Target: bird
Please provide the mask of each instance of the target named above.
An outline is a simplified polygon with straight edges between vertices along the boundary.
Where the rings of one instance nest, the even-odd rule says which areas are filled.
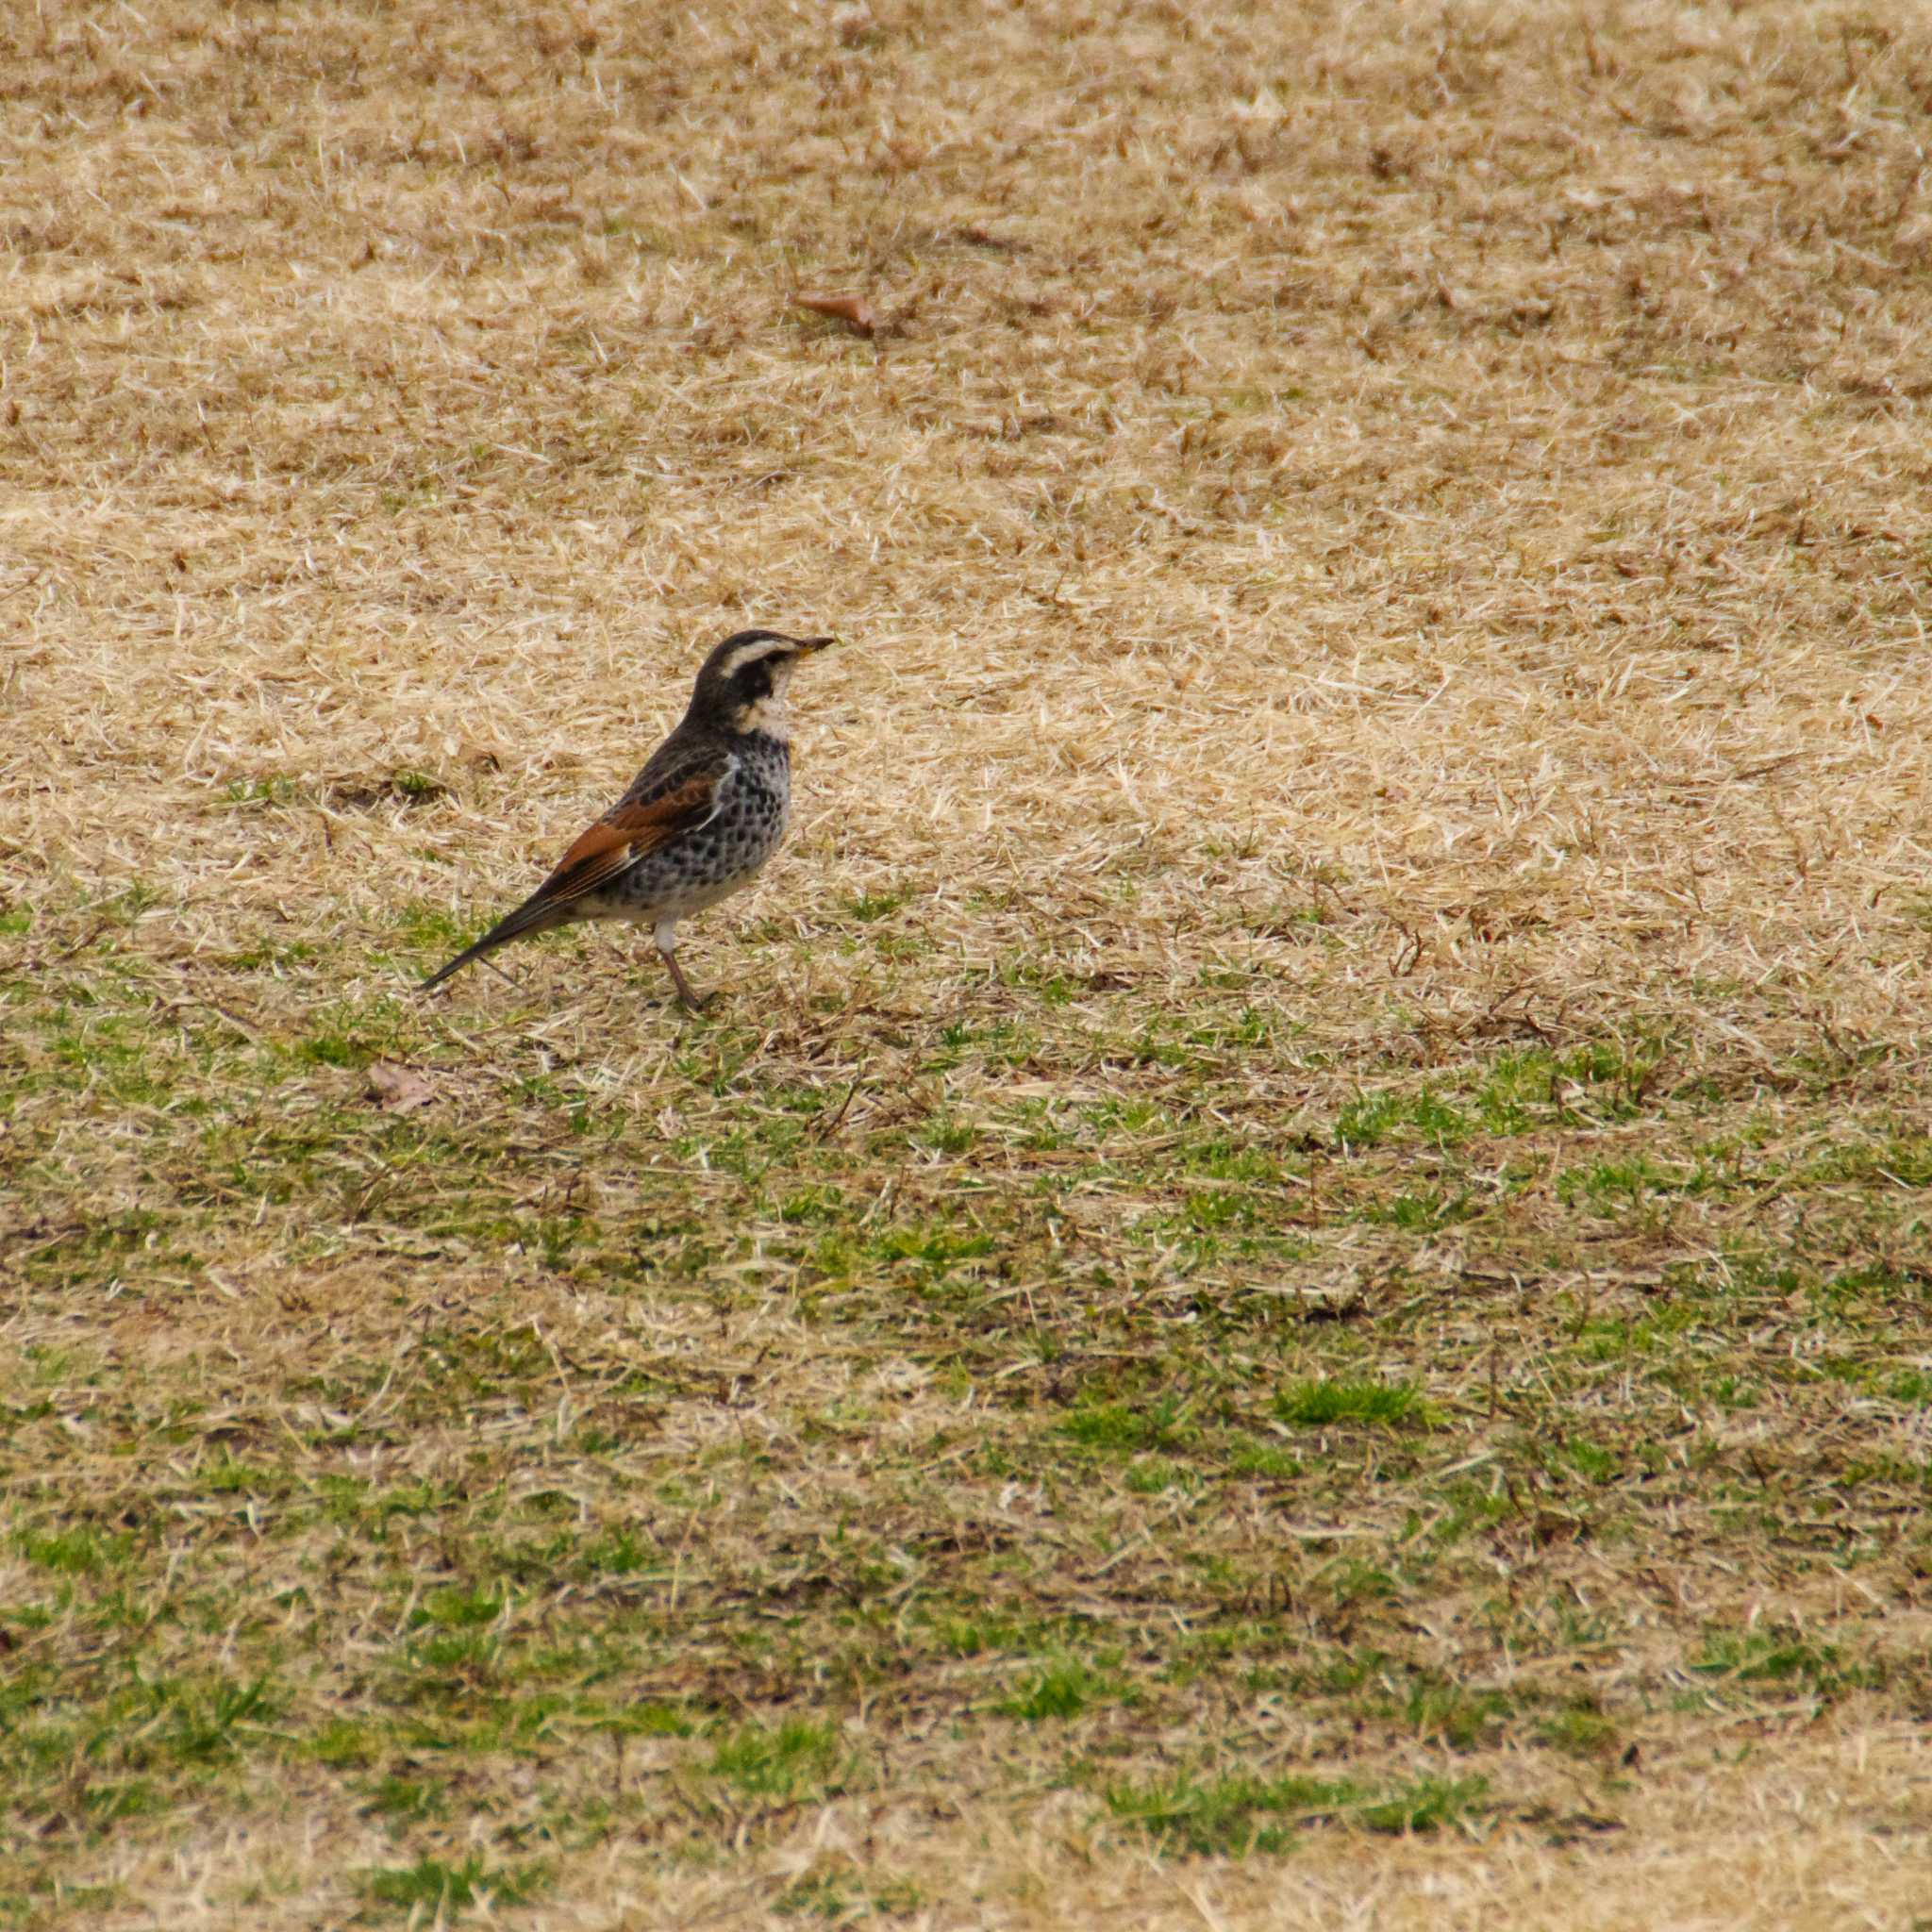
[[[800,660],[836,641],[832,637],[797,638],[763,628],[736,631],[712,649],[698,671],[688,710],[614,806],[578,838],[531,896],[421,983],[425,994],[511,941],[587,920],[620,920],[649,926],[683,1007],[695,1013],[707,1003],[693,991],[675,954],[677,924],[751,884],[781,842],[791,808],[790,734],[786,690]]]

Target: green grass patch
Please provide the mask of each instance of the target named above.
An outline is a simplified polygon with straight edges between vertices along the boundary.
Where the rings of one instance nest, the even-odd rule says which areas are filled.
[[[1115,1784],[1105,1792],[1108,1809],[1117,1822],[1140,1829],[1168,1854],[1241,1857],[1288,1851],[1299,1831],[1318,1825],[1350,1822],[1375,1833],[1434,1832],[1479,1811],[1487,1790],[1484,1779],[1425,1779],[1378,1791],[1366,1791],[1353,1780],[1293,1775],[1263,1780],[1244,1775],[1203,1776],[1186,1773],[1150,1784]]]
[[[517,1867],[491,1864],[479,1853],[457,1860],[425,1856],[408,1865],[368,1868],[352,1875],[356,1886],[370,1903],[406,1916],[413,1923],[452,1920],[476,1907],[516,1907],[529,1903],[542,1891],[549,1876],[545,1867],[534,1863]]]
[[[1028,1723],[1049,1721],[1066,1722],[1077,1718],[1094,1705],[1117,1697],[1120,1687],[1117,1679],[1096,1673],[1077,1661],[1058,1664],[1034,1674],[1018,1692],[996,1706],[1001,1714]]]
[[[828,1724],[801,1718],[788,1718],[775,1724],[748,1724],[720,1739],[712,1748],[708,1768],[710,1776],[739,1797],[789,1804],[808,1795],[822,1794],[839,1774],[842,1755],[836,1733]]]
[[[1283,1422],[1299,1427],[1319,1427],[1349,1424],[1380,1428],[1428,1428],[1438,1425],[1438,1414],[1414,1384],[1320,1379],[1300,1382],[1274,1397],[1273,1411]]]

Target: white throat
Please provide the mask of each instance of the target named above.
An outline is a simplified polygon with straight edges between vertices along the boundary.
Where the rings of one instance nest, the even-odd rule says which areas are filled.
[[[789,713],[784,693],[781,688],[766,697],[738,708],[733,719],[734,728],[740,733],[759,732],[781,743],[790,743]]]

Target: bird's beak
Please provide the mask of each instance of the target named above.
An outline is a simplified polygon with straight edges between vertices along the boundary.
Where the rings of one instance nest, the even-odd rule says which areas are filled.
[[[814,638],[796,640],[796,651],[802,655],[808,655],[825,649],[839,641],[833,635]]]

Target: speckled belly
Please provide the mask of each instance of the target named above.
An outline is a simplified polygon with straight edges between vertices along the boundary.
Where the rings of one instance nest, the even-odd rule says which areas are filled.
[[[603,895],[602,916],[654,921],[685,917],[719,902],[750,883],[777,848],[785,831],[789,810],[789,774],[784,765],[747,761],[721,789],[717,810],[708,823],[638,862],[610,885]]]

